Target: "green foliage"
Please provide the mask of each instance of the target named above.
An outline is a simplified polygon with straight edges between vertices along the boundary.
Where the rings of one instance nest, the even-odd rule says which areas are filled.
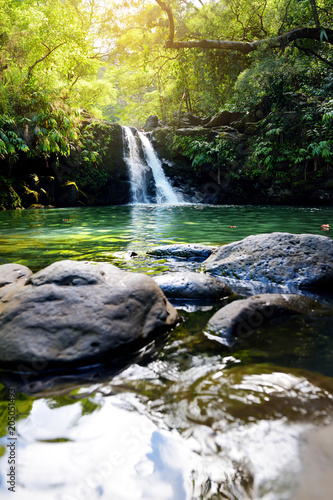
[[[221,138],[217,138],[213,141],[208,141],[199,137],[183,137],[175,136],[172,148],[174,153],[183,155],[191,160],[193,169],[209,169],[220,166],[225,167],[232,164],[236,160],[237,154],[237,147],[234,142]]]
[[[0,115],[0,159],[8,158],[12,162],[17,158],[17,154],[20,150],[25,153],[29,151],[28,147],[24,140],[19,137],[16,132],[12,131],[15,124],[15,120],[7,115]]]
[[[81,167],[74,174],[79,185],[93,185],[95,190],[103,188],[110,177],[106,163],[110,156],[112,137],[92,123],[84,128],[83,121],[93,116],[141,127],[149,114],[156,114],[163,120],[169,119],[176,113],[187,111],[203,116],[212,115],[222,109],[250,111],[259,107],[265,118],[252,135],[246,135],[246,158],[236,144],[222,136],[213,140],[197,137],[177,138],[172,147],[175,154],[181,154],[190,160],[194,170],[227,168],[236,178],[239,174],[232,165],[242,165],[242,175],[254,178],[264,175],[277,182],[292,182],[298,177],[317,176],[329,172],[332,159],[333,80],[332,61],[332,46],[327,43],[327,29],[332,27],[333,0],[316,0],[322,29],[319,41],[306,40],[272,49],[269,44],[252,54],[244,55],[235,52],[215,50],[167,50],[164,45],[169,33],[169,20],[154,0],[111,0],[107,2],[78,0],[8,0],[0,3],[0,157],[4,173],[10,177],[13,164],[23,156],[56,160],[68,158]],[[175,40],[212,39],[250,41],[270,38],[298,26],[315,26],[309,1],[265,0],[250,2],[243,0],[205,0],[201,2],[168,0],[175,17]],[[288,121],[284,111],[298,113],[299,121]]]
[[[304,101],[306,96],[296,93],[288,97],[292,108],[299,111],[288,112],[284,107],[276,107],[262,122],[257,135],[248,140],[249,146],[245,168],[246,174],[253,178],[259,175],[266,175],[274,181],[292,182],[302,178],[306,180],[310,178],[317,179],[327,176],[331,169],[333,154],[332,99],[319,100],[315,99]]]
[[[71,114],[69,110],[64,110],[63,108],[57,107],[53,104],[49,103],[43,110],[35,114],[30,122],[33,132],[34,147],[31,153],[34,156],[43,156],[47,158],[52,154],[64,156],[69,156],[71,149],[74,149],[74,142],[79,138],[79,131],[77,125],[77,116]]]
[[[109,124],[105,124],[98,122],[92,122],[83,129],[80,136],[79,147],[74,155],[76,162],[91,168],[98,168],[102,163],[113,144],[113,139]]]
[[[0,206],[10,209],[15,209],[21,207],[21,201],[20,197],[12,187],[13,180],[2,175],[0,175]]]

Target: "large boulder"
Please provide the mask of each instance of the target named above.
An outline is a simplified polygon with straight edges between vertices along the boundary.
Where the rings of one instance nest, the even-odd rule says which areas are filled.
[[[153,278],[168,298],[198,300],[212,300],[221,298],[232,295],[232,290],[223,282],[218,279],[201,273],[193,272],[170,272]]]
[[[159,126],[159,120],[157,115],[150,115],[146,120],[145,124],[144,124],[143,128],[146,132],[151,131]]]
[[[55,178],[51,176],[43,176],[39,178],[40,195],[41,203],[45,204],[46,206],[47,204],[54,205],[55,203]]]
[[[46,369],[87,365],[97,361],[111,361],[119,356],[121,357],[140,348],[161,334],[171,329],[178,322],[178,314],[168,301],[162,291],[149,276],[123,271],[108,263],[61,261],[53,264],[31,276],[26,285],[6,294],[0,302],[0,359],[3,365],[9,365],[21,370],[39,364]]]
[[[37,204],[39,200],[39,196],[37,192],[30,189],[25,185],[21,188],[20,194],[23,206],[27,207],[33,204]]]
[[[226,343],[232,344],[235,338],[245,339],[259,328],[267,325],[277,320],[280,321],[291,316],[309,314],[321,307],[317,301],[300,295],[292,294],[259,294],[243,300],[237,300],[223,307],[212,316],[207,325],[207,333],[226,339]]]
[[[328,237],[309,234],[301,234],[279,233],[275,233],[250,236],[242,240],[223,246],[203,263],[206,272],[216,275],[244,280],[251,280],[303,288],[310,288],[327,287],[333,283],[333,241]]]
[[[176,135],[181,136],[185,136],[194,137],[198,136],[203,137],[209,137],[213,138],[216,136],[212,132],[210,128],[195,127],[187,128],[182,127],[184,128],[177,128],[175,132]]]
[[[202,118],[193,114],[189,112],[175,112],[172,117],[168,124],[174,127],[181,128],[185,128],[195,126],[199,126],[197,125],[203,126],[210,121],[211,117]]]
[[[27,267],[19,264],[10,263],[6,264],[0,265],[0,299],[5,295],[19,286],[23,286],[27,281],[29,277],[33,274],[31,270]]]
[[[231,123],[240,119],[244,116],[244,113],[236,112],[231,112],[227,110],[223,110],[212,117],[210,121],[206,124],[206,127],[210,127],[229,126]]]
[[[198,244],[173,244],[171,245],[165,245],[151,248],[147,252],[148,255],[152,255],[157,257],[166,258],[173,258],[191,261],[202,262],[210,256],[217,248],[217,247]]]

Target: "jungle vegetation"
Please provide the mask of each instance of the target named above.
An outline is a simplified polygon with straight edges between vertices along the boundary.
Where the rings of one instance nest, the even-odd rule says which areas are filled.
[[[162,120],[168,120],[181,109],[199,116],[213,115],[221,110],[249,112],[260,103],[265,103],[268,113],[249,142],[243,173],[255,177],[257,172],[264,171],[278,181],[290,179],[289,170],[293,167],[294,177],[307,181],[310,171],[320,176],[331,169],[333,150],[333,0],[94,0],[8,0],[0,3],[0,156],[2,182],[9,182],[15,163],[23,157],[44,159],[46,166],[50,157],[65,158],[79,148],[82,162],[98,170],[99,144],[91,144],[91,135],[82,126],[91,118],[141,127],[148,115],[155,114]],[[222,139],[211,143],[195,138],[175,141],[173,149],[187,155],[195,168],[207,165],[214,167],[233,155],[233,146]],[[285,111],[299,113],[293,122],[286,118]]]

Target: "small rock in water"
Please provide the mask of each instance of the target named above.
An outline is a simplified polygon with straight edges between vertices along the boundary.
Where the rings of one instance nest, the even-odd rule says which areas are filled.
[[[177,258],[190,261],[202,262],[210,256],[218,247],[213,246],[209,246],[198,244],[175,244],[171,245],[165,245],[153,248],[147,251],[147,255],[153,255],[157,257],[161,257],[168,258],[168,257]]]
[[[237,300],[223,307],[212,316],[207,325],[206,334],[217,336],[226,340],[226,344],[233,344],[236,338],[241,339],[246,339],[256,330],[271,323],[276,320],[280,321],[291,316],[308,314],[321,308],[321,305],[315,300],[300,295],[292,294],[259,294],[251,297],[247,299]]]
[[[194,300],[200,299],[205,300],[219,299],[233,294],[232,290],[225,283],[218,279],[201,273],[191,272],[170,272],[153,278],[168,298],[178,298]]]

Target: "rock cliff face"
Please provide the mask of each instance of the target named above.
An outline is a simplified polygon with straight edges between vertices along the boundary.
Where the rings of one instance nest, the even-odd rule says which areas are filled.
[[[305,128],[301,103],[295,100],[299,110],[283,109],[274,114],[266,102],[261,102],[250,112],[242,113],[223,110],[213,116],[199,117],[189,113],[175,113],[168,121],[162,122],[155,114],[147,118],[144,128],[161,160],[164,171],[175,189],[182,192],[184,200],[193,203],[224,204],[258,204],[329,205],[333,203],[333,188],[328,161],[318,153],[305,154],[307,147],[297,142],[297,137],[307,136],[310,131]],[[87,118],[82,124],[81,135],[69,157],[49,157],[46,165],[44,158],[31,159],[22,157],[12,168],[13,179],[0,178],[0,207],[12,209],[46,206],[79,206],[127,204],[130,200],[130,186],[128,168],[124,159],[123,130],[121,125]],[[285,145],[289,130],[295,144]],[[193,145],[198,142],[199,152],[193,154]],[[284,152],[278,153],[284,144]]]

